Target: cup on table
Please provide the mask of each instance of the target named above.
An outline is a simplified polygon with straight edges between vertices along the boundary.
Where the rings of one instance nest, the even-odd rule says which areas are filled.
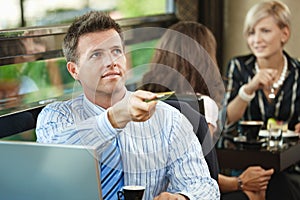
[[[269,124],[268,127],[268,131],[269,135],[268,140],[268,145],[269,149],[274,149],[274,150],[278,149],[282,146],[283,140],[282,134],[283,132],[283,125],[281,124]]]
[[[125,200],[142,200],[144,194],[145,188],[144,186],[128,185],[130,186],[124,186],[122,191],[118,191],[117,193],[118,197],[118,200],[122,200],[123,198],[121,197],[124,197]]]
[[[258,140],[259,132],[264,123],[263,121],[254,121],[250,120],[252,121],[240,121],[239,123],[241,127],[242,134],[245,136],[246,136],[247,141],[250,142],[256,141]]]

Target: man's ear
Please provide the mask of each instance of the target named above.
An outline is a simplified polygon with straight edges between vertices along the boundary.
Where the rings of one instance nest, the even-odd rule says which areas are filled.
[[[79,73],[78,65],[76,63],[72,62],[67,62],[67,68],[72,77],[76,80],[78,80],[78,71]]]

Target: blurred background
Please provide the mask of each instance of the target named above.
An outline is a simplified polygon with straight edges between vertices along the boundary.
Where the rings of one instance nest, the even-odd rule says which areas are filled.
[[[130,78],[127,83],[129,89],[134,90],[141,77],[146,71],[148,67],[136,67],[147,65],[151,58],[157,41],[162,34],[161,30],[148,32],[146,27],[166,28],[180,20],[198,21],[211,29],[216,38],[218,47],[217,52],[217,57],[220,73],[224,75],[228,60],[234,56],[249,53],[246,43],[242,33],[244,20],[246,13],[250,7],[261,0],[140,0],[9,0],[0,0],[0,123],[7,123],[4,118],[12,117],[12,119],[5,119],[12,123],[15,115],[30,111],[35,121],[38,111],[46,104],[56,100],[64,100],[69,98],[77,89],[73,79],[68,73],[61,49],[61,43],[68,26],[74,18],[91,10],[99,10],[107,12],[120,23],[127,34],[126,41],[128,68],[132,69]],[[298,22],[300,18],[300,2],[291,0],[281,0],[290,7],[292,15],[292,32],[290,40],[285,48],[292,57],[300,58],[299,38],[300,27]],[[11,132],[0,128],[0,138],[12,138],[34,140],[34,129],[35,123],[29,126],[24,126],[28,124],[21,118],[21,123],[24,128]],[[14,133],[25,132],[31,132],[26,136]]]

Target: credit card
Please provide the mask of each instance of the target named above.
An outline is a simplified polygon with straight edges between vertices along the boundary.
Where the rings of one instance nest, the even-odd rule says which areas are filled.
[[[175,91],[171,91],[169,92],[164,92],[156,93],[157,97],[154,99],[149,100],[145,100],[145,102],[155,101],[160,100],[165,100],[175,93]]]

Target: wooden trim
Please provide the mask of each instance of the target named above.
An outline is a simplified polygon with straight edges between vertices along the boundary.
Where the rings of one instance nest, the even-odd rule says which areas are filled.
[[[223,8],[224,4],[223,0],[199,0],[199,7],[198,11],[199,13],[198,18],[198,22],[199,22],[207,26],[213,33],[216,39],[217,45],[217,60],[219,68],[222,69],[222,63],[223,59],[222,54],[223,49],[221,43],[222,45],[223,31],[223,27],[224,15]]]

